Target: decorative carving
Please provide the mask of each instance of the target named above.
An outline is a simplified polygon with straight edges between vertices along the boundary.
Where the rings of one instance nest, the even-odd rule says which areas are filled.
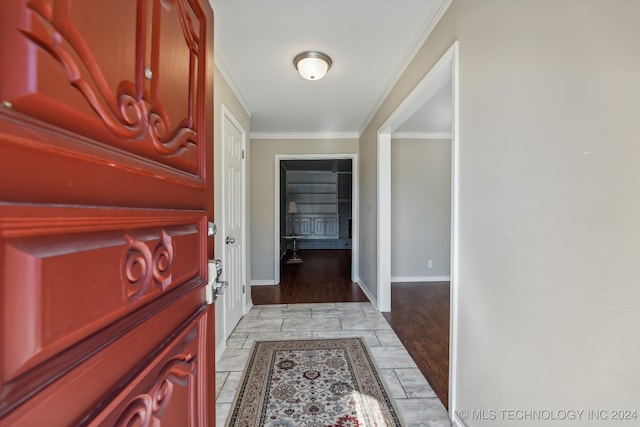
[[[189,387],[193,381],[196,371],[195,356],[188,354],[182,354],[171,359],[162,370],[158,380],[148,393],[138,395],[131,401],[117,421],[115,426],[128,426],[133,425],[144,427],[159,426],[162,417],[170,402],[175,386]]]
[[[162,237],[161,241],[157,246],[154,252],[153,261],[153,278],[156,283],[163,291],[170,285],[172,278],[170,268],[173,262],[174,252],[171,237],[166,232],[162,231]]]
[[[128,282],[128,299],[141,297],[147,293],[152,282],[163,291],[171,284],[172,280],[171,268],[174,257],[174,249],[171,236],[162,230],[160,242],[154,248],[153,253],[147,244],[129,235],[124,235],[129,248],[125,256],[124,265],[124,275]]]
[[[109,86],[106,79],[88,45],[71,19],[71,0],[59,0],[52,3],[51,0],[31,0],[27,6],[39,19],[33,20],[32,28],[20,30],[22,34],[49,54],[64,70],[71,85],[80,92],[105,125],[109,131],[118,137],[129,140],[149,139],[156,152],[164,156],[179,156],[190,147],[197,146],[197,133],[192,127],[192,108],[189,108],[188,116],[173,129],[169,116],[162,105],[149,99],[150,95],[143,90],[143,67],[137,67],[136,82],[121,81],[115,93]],[[184,0],[163,1],[164,8],[176,6],[186,42],[191,51],[189,77],[192,84],[197,72],[198,48],[198,34],[193,29],[191,18],[186,16]],[[146,7],[139,7],[138,25],[142,27],[148,25],[142,12]],[[80,69],[85,69],[88,73],[90,81],[85,80]],[[144,52],[138,52],[138,57],[144,58]],[[145,49],[146,45],[138,48]]]
[[[125,276],[129,282],[128,293],[129,298],[142,293],[142,294],[148,289],[151,278],[152,255],[146,244],[128,235],[124,235],[129,247],[124,264],[125,268]]]

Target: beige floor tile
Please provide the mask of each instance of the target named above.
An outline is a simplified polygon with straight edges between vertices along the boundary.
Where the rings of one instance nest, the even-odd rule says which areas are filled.
[[[408,398],[400,382],[393,369],[381,369],[380,371],[387,387],[387,390],[391,395],[394,399],[401,398]]]
[[[225,372],[216,372],[216,401],[218,398],[221,390],[227,377],[228,377],[229,373],[228,371],[223,371]]]
[[[282,331],[329,331],[333,330],[338,331],[342,329],[338,318],[321,318],[319,319],[284,319],[282,327]]]
[[[396,399],[398,409],[407,427],[450,427],[451,425],[447,412],[438,398],[426,398],[422,399]]]
[[[217,384],[217,426],[223,427],[231,407],[231,402],[235,396],[250,349],[255,340],[329,338],[351,337],[362,336],[366,341],[387,386],[407,427],[429,426],[434,427],[451,426],[446,410],[416,366],[414,362],[383,316],[369,303],[331,303],[327,304],[288,304],[254,306],[241,321],[227,342],[227,348],[216,365],[216,378],[222,380],[222,384]]]
[[[231,408],[231,403],[219,404],[217,402],[216,407],[216,427],[222,427],[224,426],[229,413]]]
[[[221,372],[226,371],[243,371],[250,352],[248,349],[244,350],[228,349],[225,350],[216,364],[216,370]]]
[[[231,404],[235,397],[242,376],[242,372],[230,372],[222,388],[216,401],[216,403],[227,403]]]
[[[382,346],[403,346],[401,341],[392,329],[384,330],[380,329],[375,331],[375,333]]]
[[[417,366],[404,347],[372,347],[371,350],[372,355],[379,368],[383,369],[390,368],[417,368]]]
[[[256,340],[261,341],[293,340],[300,339],[312,339],[312,332],[292,332],[288,331],[286,332],[282,332],[264,332],[250,333],[247,338],[244,344],[243,348],[247,349],[251,349],[253,345]]]
[[[406,369],[395,369],[395,372],[408,398],[416,398],[437,397],[431,386],[422,374],[420,370],[416,368],[410,368]]]
[[[367,317],[363,319],[355,318],[350,318],[340,318],[341,324],[343,330],[366,330],[387,329],[391,329],[391,327],[384,317],[376,318]]]
[[[242,319],[239,323],[234,330],[234,332],[258,332],[279,331],[281,330],[283,322],[282,318],[278,319]]]

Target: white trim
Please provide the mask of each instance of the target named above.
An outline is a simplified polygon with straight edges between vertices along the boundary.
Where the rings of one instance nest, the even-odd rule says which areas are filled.
[[[467,427],[467,425],[459,418],[457,413],[453,412],[451,412],[451,418],[452,426],[455,427]]]
[[[423,30],[420,36],[416,40],[403,59],[397,69],[392,75],[380,97],[377,99],[369,113],[365,118],[358,133],[362,134],[382,105],[384,101],[388,96],[393,88],[415,57],[418,52],[432,32],[451,4],[454,0],[441,0],[440,4],[436,5],[437,11],[429,18],[425,21]]]
[[[414,139],[435,140],[452,139],[452,132],[393,132],[391,135],[392,139]]]
[[[379,311],[386,312],[391,311],[391,195],[391,133],[387,132],[378,134],[377,145],[378,194],[377,199],[377,289],[376,295],[378,303],[377,307]]]
[[[246,306],[245,315],[252,309],[254,305],[252,301],[252,299],[250,299],[247,304]]]
[[[275,160],[274,207],[274,252],[275,258],[274,267],[275,283],[280,284],[280,193],[280,161],[285,160],[346,159],[351,159],[352,163],[352,240],[351,246],[352,256],[351,280],[356,283],[359,278],[359,199],[358,166],[358,154],[354,153],[342,154],[336,153],[334,154],[277,154],[274,156]]]
[[[226,223],[227,221],[225,213],[226,193],[225,167],[226,163],[226,151],[224,147],[225,141],[225,124],[227,119],[241,134],[241,149],[243,153],[247,151],[247,133],[245,129],[226,106],[222,103],[221,108],[222,113],[221,122],[221,168],[222,172],[220,177],[221,181],[221,188],[223,205],[221,211],[222,222],[219,228],[223,237],[229,234],[226,231]],[[242,233],[240,238],[242,250],[241,253],[241,283],[245,288],[245,292],[251,292],[247,282],[248,255],[247,250],[247,223],[246,219],[247,215],[246,203],[247,193],[247,176],[246,160],[241,162],[241,229]],[[236,325],[227,330],[226,306],[223,315],[224,323],[224,330],[225,338],[229,336]],[[221,251],[220,258],[225,266],[226,262],[224,244]],[[246,293],[242,297],[242,312],[244,313],[246,309]]]
[[[359,166],[357,153],[351,157],[352,163],[352,199],[351,203],[352,209],[352,222],[351,239],[352,261],[351,282],[359,282],[359,259],[360,255],[359,248],[359,177],[358,170]]]
[[[251,280],[250,284],[252,285],[250,286],[256,286],[273,285],[277,285],[276,281],[273,279],[265,279],[267,280],[262,279],[260,280]]]
[[[459,308],[458,297],[459,255],[459,182],[460,171],[459,154],[460,149],[459,132],[459,58],[458,41],[453,44],[453,55],[451,68],[452,92],[452,119],[451,168],[452,172],[451,181],[451,242],[450,273],[451,277],[450,286],[450,338],[449,361],[449,408],[452,414],[456,414],[457,406],[457,393],[458,329]]]
[[[356,132],[328,132],[306,133],[298,133],[254,132],[250,134],[251,139],[278,140],[289,140],[294,139],[298,140],[337,139],[359,139],[360,134]]]
[[[244,97],[239,87],[228,70],[224,62],[221,57],[218,53],[216,48],[214,48],[214,64],[217,68],[220,73],[235,96],[249,118],[252,116],[250,107],[248,103]]]
[[[215,358],[216,364],[217,364],[225,350],[226,350],[226,339],[223,339],[219,345],[215,348]]]
[[[373,296],[368,288],[362,280],[358,279],[356,282],[367,297],[370,301],[374,307],[377,307],[377,301],[375,297]]]
[[[392,276],[390,281],[396,283],[401,282],[439,282],[450,281],[450,276]]]
[[[391,245],[391,220],[389,210],[391,191],[391,163],[390,148],[392,132],[409,118],[447,83],[451,81],[452,93],[452,131],[451,212],[451,226],[450,335],[449,388],[449,410],[454,413],[456,409],[457,348],[458,334],[457,328],[458,310],[457,283],[458,271],[458,214],[459,198],[458,194],[459,176],[458,154],[459,150],[458,113],[459,82],[458,59],[458,42],[456,41],[428,72],[424,77],[377,131],[378,188],[377,203],[378,230],[377,239],[377,261],[378,265],[377,294],[381,311],[390,305],[391,295],[390,251]]]

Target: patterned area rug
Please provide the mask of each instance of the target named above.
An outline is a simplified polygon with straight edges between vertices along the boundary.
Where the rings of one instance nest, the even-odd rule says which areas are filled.
[[[255,341],[233,405],[226,426],[312,427],[365,426],[402,426],[399,416],[376,368],[363,338],[338,339],[278,341]]]

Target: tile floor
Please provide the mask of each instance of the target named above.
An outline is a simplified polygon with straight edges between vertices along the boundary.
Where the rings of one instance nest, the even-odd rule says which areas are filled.
[[[451,426],[447,412],[384,317],[369,303],[322,303],[318,304],[288,304],[254,306],[241,320],[228,340],[226,349],[217,363],[216,372],[217,397],[216,402],[217,426],[223,426],[236,393],[253,341],[260,340],[329,338],[363,336],[367,342],[402,417],[408,427],[432,427]]]

